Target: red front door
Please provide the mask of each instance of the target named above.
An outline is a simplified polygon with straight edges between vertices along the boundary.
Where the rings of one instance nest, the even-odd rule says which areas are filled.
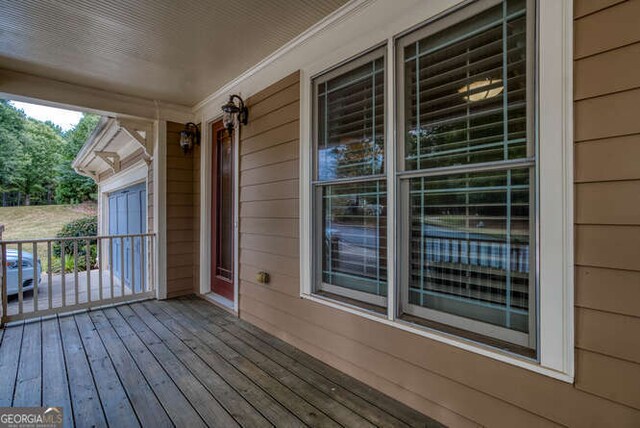
[[[234,174],[234,161],[233,138],[223,126],[221,121],[213,124],[212,187],[213,191],[212,198],[212,269],[211,274],[212,280],[211,291],[232,301],[234,300]]]

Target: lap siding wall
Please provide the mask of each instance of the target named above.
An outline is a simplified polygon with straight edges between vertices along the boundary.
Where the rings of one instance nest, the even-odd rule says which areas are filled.
[[[182,153],[179,143],[180,137],[179,133],[185,128],[183,124],[167,122],[167,160],[166,164],[167,182],[166,212],[167,248],[167,297],[174,297],[195,292],[195,283],[194,276],[195,262],[198,257],[198,253],[195,248],[195,230],[194,225],[198,211],[194,206],[195,195],[194,186],[196,172],[193,151],[186,155]]]
[[[451,426],[485,425],[490,426],[640,426],[640,295],[640,203],[637,196],[640,189],[640,121],[636,120],[639,95],[640,39],[640,1],[580,0],[575,3],[575,74],[576,380],[572,385],[299,298],[299,76],[296,72],[248,99],[251,116],[250,124],[242,128],[240,151],[240,316],[337,368]],[[263,286],[254,280],[260,269],[271,273],[271,283]]]

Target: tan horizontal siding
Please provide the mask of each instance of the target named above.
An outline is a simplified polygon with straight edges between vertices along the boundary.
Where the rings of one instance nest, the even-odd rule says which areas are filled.
[[[279,237],[250,234],[244,233],[241,238],[242,242],[244,248],[257,251],[270,252],[277,255],[286,256],[297,259],[299,255],[299,241],[297,238]]]
[[[616,225],[635,225],[640,224],[640,201],[638,197],[640,193],[640,179],[635,181],[582,183],[576,185],[576,223],[585,224]]]
[[[252,100],[251,115],[252,120],[257,120],[267,115],[271,115],[276,110],[280,108],[296,102],[299,100],[299,95],[300,87],[298,82],[294,82],[289,86],[277,92],[266,100],[259,102]]]
[[[640,295],[640,186],[640,122],[637,117],[637,99],[640,94],[640,76],[636,71],[640,63],[640,3],[636,0],[625,1],[583,0],[575,3],[577,16],[585,16],[576,21],[575,30],[575,158],[575,257],[577,266],[575,270],[576,389],[640,410],[640,310],[637,303]],[[640,418],[638,410],[634,410],[634,418]],[[612,417],[611,424],[616,425],[617,421]]]
[[[640,363],[640,335],[622,334],[616,334],[615,332],[624,332],[640,331],[640,318],[583,308],[577,308],[576,313],[576,346],[581,349],[587,350],[626,360],[635,363]]]
[[[259,150],[249,151],[241,159],[242,174],[253,169],[262,172],[263,185],[259,185],[261,175],[257,173],[241,182],[241,187],[240,292],[241,316],[265,328],[372,385],[377,386],[421,410],[440,415],[442,420],[456,421],[456,425],[471,421],[494,426],[508,426],[518,422],[518,426],[564,424],[577,426],[586,422],[603,423],[612,415],[622,422],[635,421],[632,409],[597,398],[593,395],[577,391],[570,385],[437,343],[339,311],[299,299],[299,259],[295,253],[299,233],[297,187],[290,187],[288,177],[296,178],[295,169],[279,176],[283,181],[272,182],[279,165],[291,161],[273,155],[273,149],[284,145],[278,137],[269,147],[264,139]],[[255,275],[262,270],[271,273],[271,283],[267,285],[256,284]],[[313,348],[305,343],[304,337],[313,337]],[[502,383],[495,379],[510,379]],[[458,419],[462,413],[466,419]],[[245,201],[256,198],[260,201]]]
[[[195,236],[194,231],[195,214],[194,205],[194,179],[195,173],[194,152],[184,155],[179,147],[180,131],[185,128],[183,124],[167,122],[167,199],[166,215],[167,243],[167,291],[168,297],[175,297],[180,295],[193,293],[195,288],[194,271],[194,261],[197,257],[194,247]]]
[[[575,127],[575,141],[581,141],[636,134],[640,133],[640,122],[637,118],[637,101],[640,96],[640,89],[632,90],[579,101],[575,103],[574,112],[576,123],[580,125]]]
[[[294,140],[267,148],[261,151],[252,153],[242,157],[241,171],[245,171],[253,168],[257,168],[262,166],[278,164],[283,161],[298,159],[299,144],[298,140]]]
[[[244,155],[267,148],[283,143],[294,141],[298,139],[300,131],[298,119],[284,124],[256,136],[242,140],[241,155]]]
[[[578,350],[577,355],[577,375],[576,388],[615,402],[621,403],[640,410],[640,373],[640,365],[592,352]],[[627,419],[618,420],[611,416],[608,423],[605,423],[601,426],[618,426]],[[599,426],[595,424],[591,426]]]
[[[287,294],[294,297],[300,295],[300,286],[299,277],[289,275],[279,272],[270,270],[270,279],[269,288],[279,292]],[[245,261],[240,270],[241,289],[243,287],[243,283],[247,282],[259,285],[256,279],[256,275],[260,272],[264,270],[264,268],[252,265]]]
[[[299,104],[289,98],[294,92],[291,75],[248,100],[259,107],[255,125],[242,133],[241,151],[240,266],[240,316],[336,367],[451,426],[478,424],[489,426],[640,426],[640,306],[640,204],[637,197],[640,183],[640,122],[637,118],[637,101],[640,97],[640,77],[623,68],[626,62],[637,63],[635,43],[640,42],[638,1],[584,0],[575,1],[575,53],[576,57],[575,138],[576,381],[573,385],[338,310],[299,297],[299,171],[293,167],[299,160]],[[270,284],[258,284],[255,277],[260,270],[271,273]]]
[[[640,275],[640,271],[621,270],[608,268],[577,266],[576,271],[576,306],[589,308],[636,317],[640,317]]]
[[[574,29],[575,50],[574,54],[577,59],[611,50],[640,41],[640,27],[637,22],[640,15],[640,2],[633,0],[617,3],[614,7],[607,8],[577,20]]]
[[[282,199],[298,198],[298,190],[299,188],[298,181],[288,180],[274,183],[259,184],[243,187],[240,194],[240,202],[251,201],[256,201]]]
[[[610,7],[616,4],[621,3],[628,0],[574,0],[574,17],[576,18],[583,17],[589,14],[597,12],[608,7]]]
[[[640,258],[637,251],[640,247],[640,226],[619,226],[597,225],[577,225],[575,229],[576,241],[576,264],[584,266],[606,267],[610,268],[632,270],[640,270]]]
[[[253,185],[260,185],[268,183],[286,180],[299,176],[299,162],[296,158],[292,160],[275,164],[243,171],[240,178],[242,187]]]
[[[290,199],[286,200],[268,201],[243,202],[240,214],[241,218],[265,218],[269,219],[280,218],[297,219],[299,216],[299,201],[296,199]]]
[[[299,237],[299,223],[298,219],[256,217],[258,218],[242,218],[241,223],[242,232],[247,233],[260,234],[269,236]]]
[[[581,60],[575,62],[575,96],[576,100],[613,93],[640,87],[640,77],[636,71],[640,66],[640,42]],[[607,72],[616,75],[614,79],[602,78]]]
[[[636,161],[640,158],[640,134],[589,141],[576,144],[575,149],[575,178],[576,182],[628,180],[640,179],[640,162]]]

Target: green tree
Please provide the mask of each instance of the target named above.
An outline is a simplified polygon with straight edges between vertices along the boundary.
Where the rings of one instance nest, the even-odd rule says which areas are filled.
[[[49,122],[45,123],[32,119],[26,119],[22,136],[23,147],[20,164],[20,182],[18,188],[24,195],[24,205],[30,205],[33,199],[37,200],[51,202],[57,176],[57,169],[61,161],[61,151],[66,144],[61,135],[61,129]]]
[[[22,180],[21,176],[23,157],[23,149],[24,125],[26,117],[22,112],[16,109],[4,100],[0,100],[0,193],[5,197],[7,192],[18,191]]]
[[[80,203],[89,200],[95,200],[97,189],[95,182],[90,178],[77,174],[72,167],[72,163],[78,153],[100,120],[100,116],[85,113],[74,129],[70,130],[65,136],[66,143],[62,151],[62,157],[57,172],[57,180],[55,194],[56,203]]]

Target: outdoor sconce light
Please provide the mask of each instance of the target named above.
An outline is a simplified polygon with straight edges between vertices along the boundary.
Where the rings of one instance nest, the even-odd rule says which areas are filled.
[[[186,154],[190,152],[196,144],[200,145],[200,135],[199,130],[196,124],[192,122],[185,123],[185,129],[180,132],[180,146],[184,154]]]
[[[230,96],[229,100],[226,104],[222,106],[222,111],[224,112],[223,119],[223,125],[231,135],[234,129],[236,117],[238,122],[243,125],[246,125],[248,120],[248,110],[240,96],[234,94]],[[238,105],[234,102],[234,98],[238,100]]]

